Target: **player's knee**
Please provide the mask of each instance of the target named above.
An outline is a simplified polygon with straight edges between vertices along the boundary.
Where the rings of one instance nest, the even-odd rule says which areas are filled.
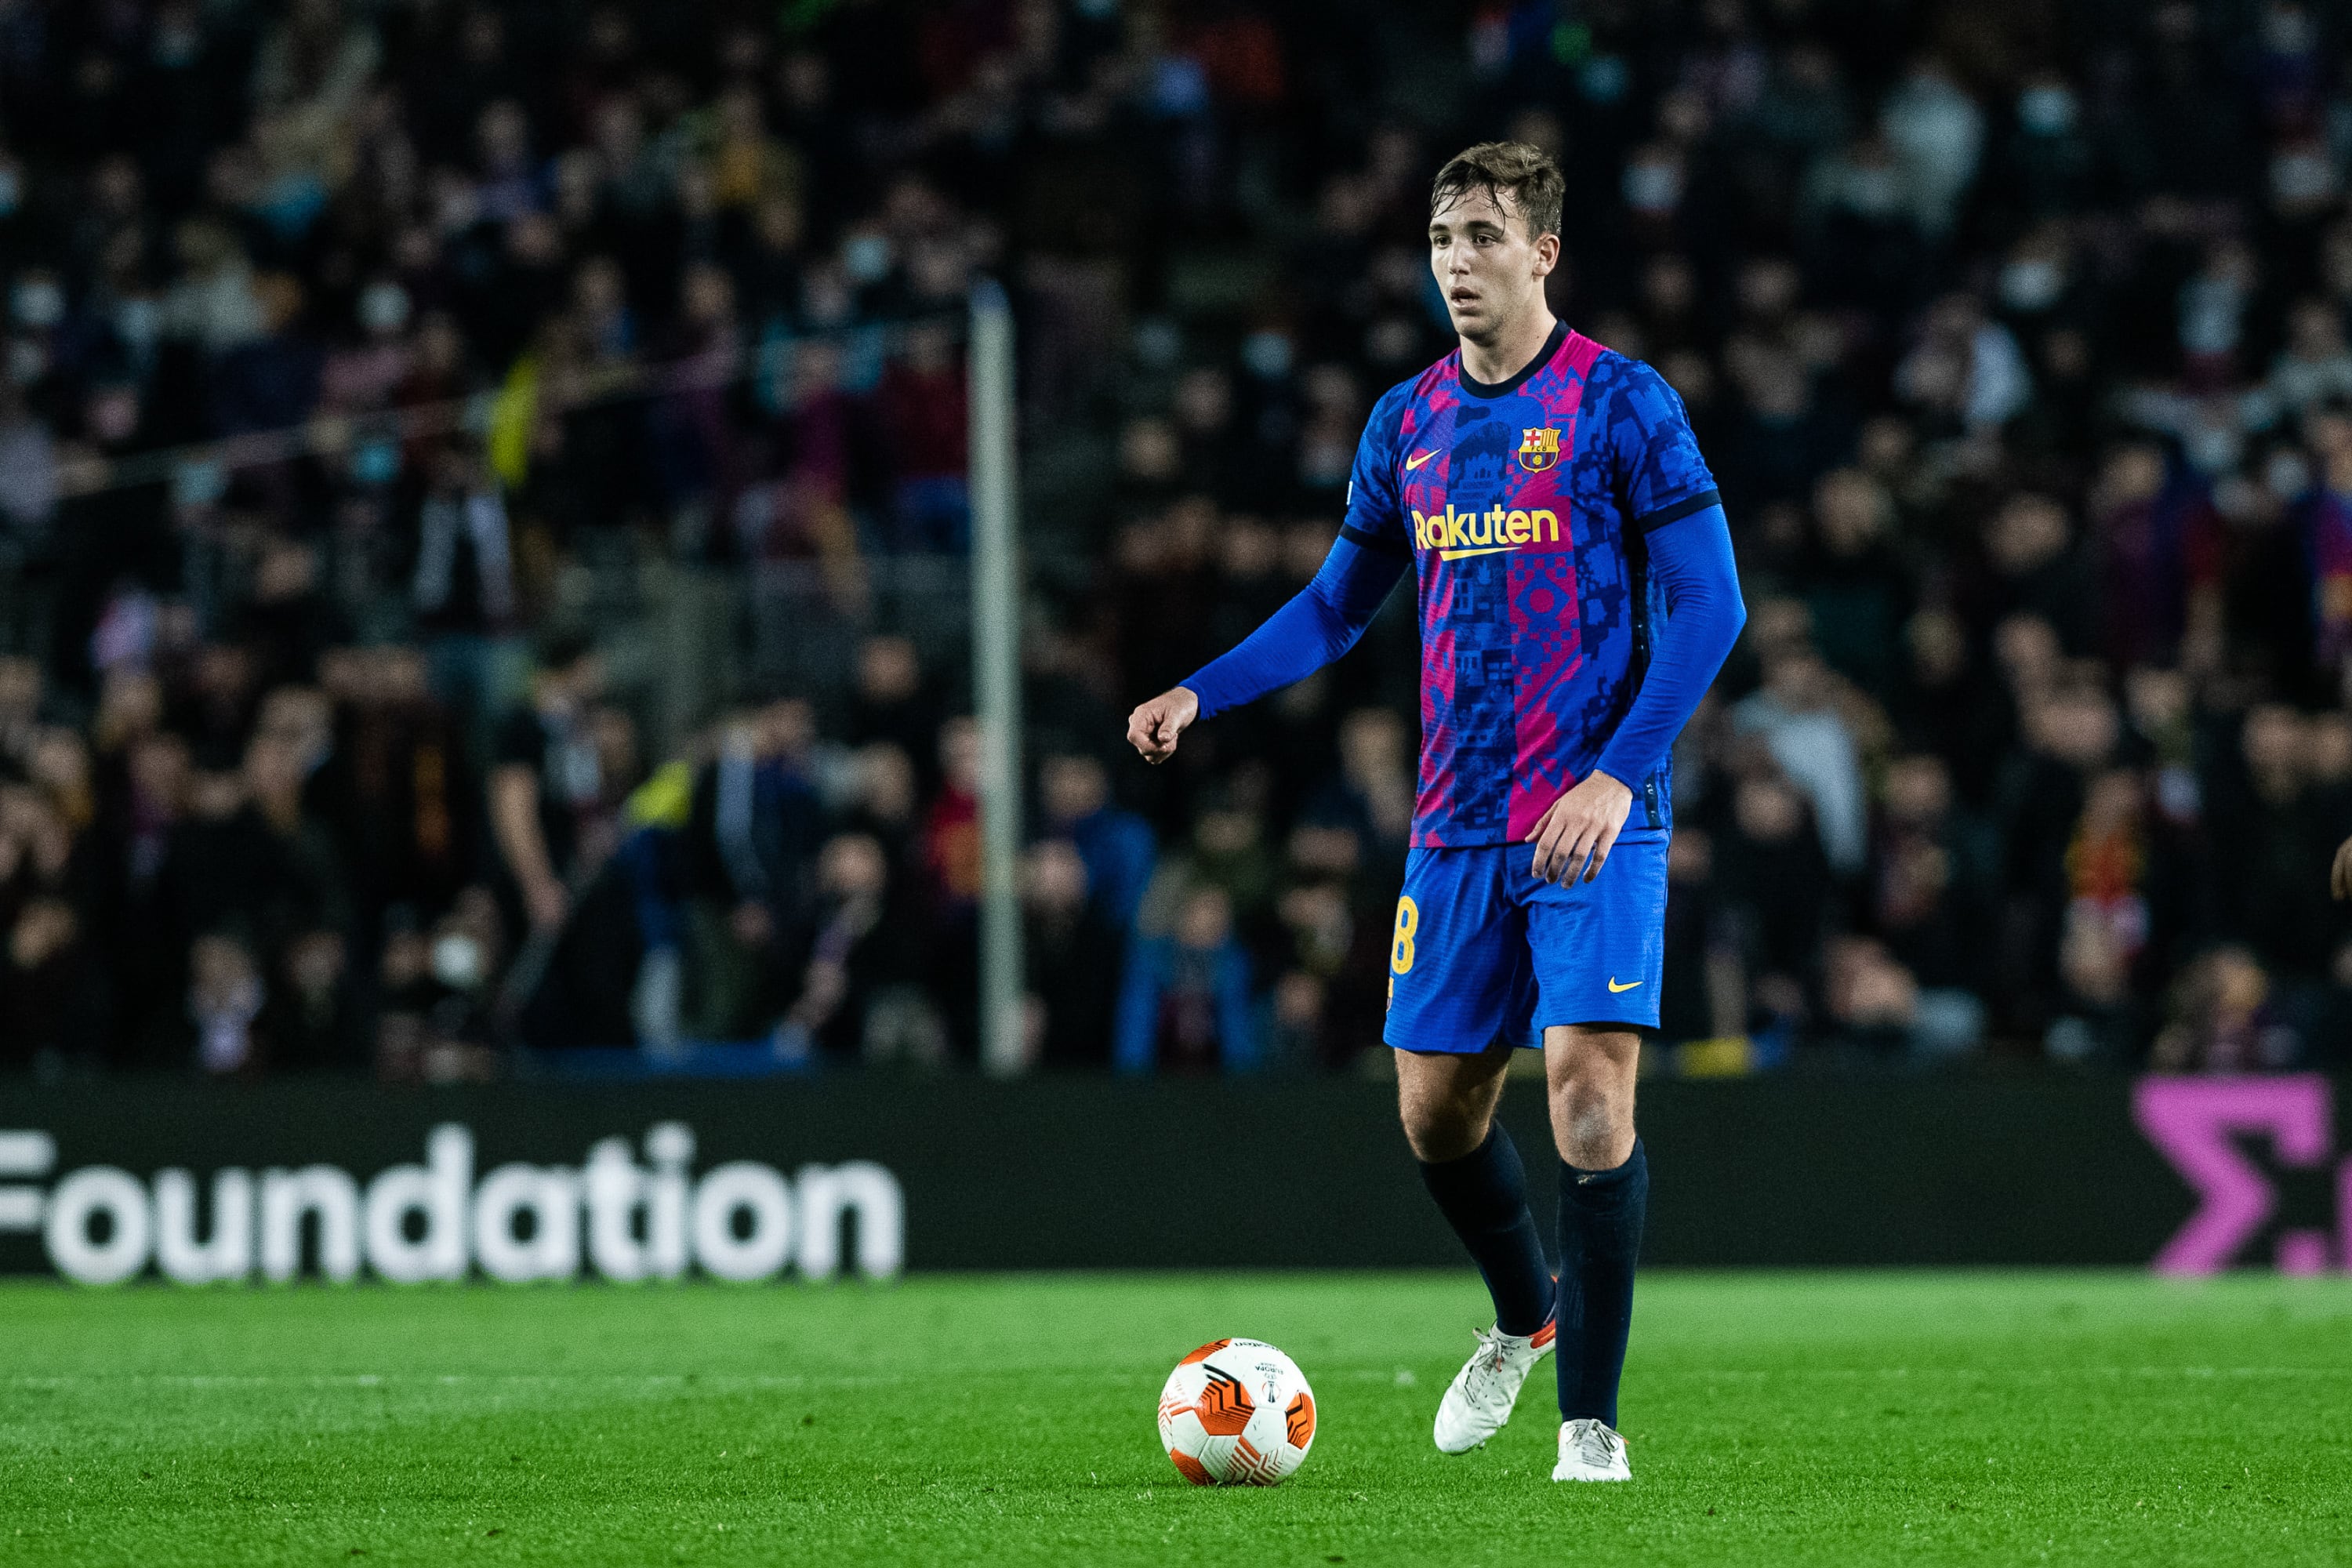
[[[1549,1086],[1551,1121],[1562,1158],[1581,1168],[1609,1168],[1619,1161],[1611,1157],[1628,1138],[1633,1120],[1633,1098],[1630,1085],[1621,1085],[1612,1073],[1572,1072],[1559,1075]]]
[[[1416,1159],[1424,1163],[1436,1163],[1457,1159],[1475,1152],[1486,1135],[1488,1117],[1478,1108],[1443,1100],[1408,1100],[1401,1105],[1401,1119],[1407,1142]]]

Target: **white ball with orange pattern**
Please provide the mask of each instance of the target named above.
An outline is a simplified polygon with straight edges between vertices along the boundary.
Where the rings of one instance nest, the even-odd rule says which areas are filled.
[[[1195,1485],[1275,1485],[1294,1473],[1304,1461],[1316,1434],[1316,1409],[1312,1391],[1297,1364],[1277,1348],[1259,1341],[1235,1338],[1213,1341],[1184,1357],[1169,1377],[1159,1401],[1158,1424],[1161,1444],[1181,1473]]]

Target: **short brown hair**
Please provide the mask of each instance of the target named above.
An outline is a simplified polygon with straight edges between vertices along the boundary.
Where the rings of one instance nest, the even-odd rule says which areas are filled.
[[[1545,150],[1522,142],[1491,142],[1475,145],[1455,155],[1439,171],[1433,187],[1430,210],[1433,216],[1473,188],[1482,189],[1501,207],[1506,192],[1529,224],[1531,239],[1559,232],[1566,182],[1557,163]]]

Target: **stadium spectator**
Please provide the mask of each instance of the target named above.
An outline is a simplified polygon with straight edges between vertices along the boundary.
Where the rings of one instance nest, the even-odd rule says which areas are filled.
[[[551,644],[530,680],[531,705],[509,712],[499,726],[495,763],[488,775],[489,820],[504,873],[503,900],[535,931],[548,934],[562,927],[581,891],[584,856],[595,848],[583,836],[604,790],[603,772],[590,725],[590,708],[601,690],[604,667],[585,639],[572,638]]]
[[[1983,838],[1963,817],[1955,800],[1948,771],[1937,756],[1913,753],[1890,762],[1872,836],[1868,900],[1869,926],[1917,984],[1920,1016],[1952,1021],[1938,1040],[1953,1049],[1969,1048],[1981,1034],[1982,1004],[1976,1000],[1989,982],[1983,961],[1992,926],[1989,868],[1982,864]]]
[[[862,1043],[842,1027],[861,1023],[866,1012],[866,1003],[877,982],[901,970],[903,951],[912,933],[891,921],[889,868],[878,842],[865,835],[841,834],[826,841],[815,859],[812,933],[806,944],[807,961],[796,997],[773,1035],[777,1058],[793,1065],[811,1062],[821,1039],[838,1054]],[[922,1066],[938,1066],[940,1058],[901,1052],[900,1057]],[[889,1052],[876,1051],[876,1059],[889,1059]]]
[[[1791,647],[1780,651],[1768,665],[1763,687],[1734,710],[1734,728],[1758,738],[1780,768],[1804,795],[1830,868],[1843,878],[1861,871],[1866,852],[1866,802],[1856,742],[1837,703],[1832,677],[1818,655],[1808,647]]]
[[[435,695],[472,733],[508,705],[519,690],[517,631],[520,611],[509,513],[476,442],[453,437],[433,452],[427,485],[415,508],[415,566],[410,586],[415,625],[423,637]]]
[[[1727,903],[1716,868],[1715,833],[1705,827],[1683,826],[1675,834],[1668,855],[1668,902],[1664,937],[1666,951],[1660,1027],[1666,1036],[1682,1040],[1738,1037],[1746,1032],[1748,996],[1737,918]]]
[[[1108,1063],[1122,949],[1120,936],[1091,896],[1084,859],[1066,839],[1046,839],[1032,847],[1024,858],[1023,882],[1029,994],[1033,1016],[1032,1054],[1038,1065],[1049,1068],[1098,1068]]]
[[[1802,794],[1776,773],[1760,772],[1738,785],[1723,867],[1726,894],[1739,911],[1743,965],[1751,985],[1749,1011],[1784,1020],[1802,1018],[1811,1007],[1822,940],[1829,931],[1834,900],[1832,876]]]
[[[791,1002],[819,931],[817,864],[824,816],[807,770],[814,720],[806,701],[784,700],[737,717],[724,727],[718,755],[697,782],[687,835],[685,876],[692,950],[697,956],[691,1023],[698,1038],[728,1040],[750,1038],[772,1029]],[[879,918],[860,903],[832,941],[841,951],[826,962],[827,986],[837,987],[850,945]],[[835,856],[848,869],[837,868],[834,881],[856,880],[856,899],[879,900],[881,889],[864,887],[866,851],[879,858],[881,847],[869,837]],[[812,1037],[824,1018],[803,1018],[800,1033]]]
[[[1097,758],[1082,754],[1046,758],[1041,765],[1041,787],[1045,820],[1051,830],[1071,841],[1085,863],[1091,897],[1113,930],[1123,936],[1133,930],[1146,889],[1151,881],[1157,854],[1148,824],[1112,802],[1108,772]]]
[[[927,689],[919,650],[911,638],[902,636],[877,636],[866,638],[858,647],[843,738],[854,746],[888,744],[904,758],[916,760],[926,789],[937,784],[935,741],[941,717],[935,694]]]
[[[2299,1035],[2279,1016],[2269,974],[2249,951],[2231,944],[2204,954],[2185,968],[2174,988],[2169,1020],[2157,1036],[2150,1053],[2150,1064],[2160,1070],[2231,1073],[2284,1067],[2294,1062],[2303,1048]]]
[[[1248,958],[1234,935],[1230,900],[1222,889],[1202,885],[1185,893],[1177,909],[1172,931],[1163,936],[1139,935],[1129,953],[1118,1008],[1112,1058],[1117,1070],[1130,1074],[1152,1071],[1173,1074],[1250,1070],[1259,1064],[1262,1049],[1252,1005]]]
[[[917,844],[926,921],[923,974],[929,999],[959,1050],[968,1056],[977,1048],[979,900],[982,890],[982,851],[979,794],[981,736],[975,721],[959,716],[941,725],[937,748],[941,782],[919,826]]]

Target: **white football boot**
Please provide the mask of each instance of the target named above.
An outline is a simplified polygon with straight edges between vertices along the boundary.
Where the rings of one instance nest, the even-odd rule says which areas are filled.
[[[1597,1418],[1581,1418],[1562,1423],[1559,1436],[1558,1460],[1551,1477],[1554,1481],[1626,1481],[1631,1479],[1627,1445],[1619,1434]]]
[[[1548,1322],[1531,1336],[1508,1335],[1496,1330],[1477,1331],[1477,1349],[1453,1380],[1441,1402],[1434,1422],[1434,1442],[1442,1452],[1459,1454],[1483,1445],[1508,1423],[1517,1399],[1530,1372],[1553,1348],[1556,1336],[1553,1323]]]

